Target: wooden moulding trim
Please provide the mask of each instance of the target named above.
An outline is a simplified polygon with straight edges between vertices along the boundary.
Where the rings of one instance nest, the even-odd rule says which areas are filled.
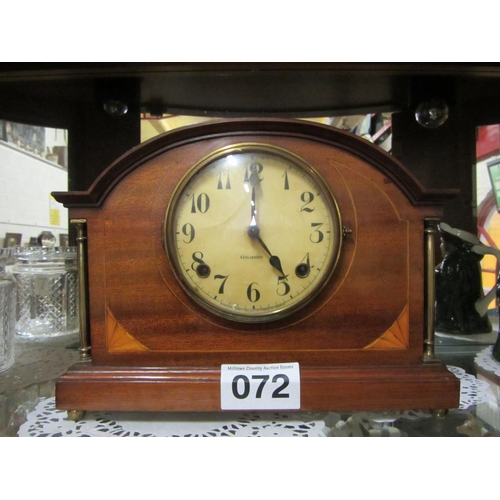
[[[56,405],[59,409],[76,410],[142,411],[220,411],[220,368],[151,368],[74,366],[58,380],[56,388]],[[397,367],[314,367],[301,366],[301,410],[332,410],[446,409],[459,407],[460,381],[441,364],[426,364],[417,366]]]
[[[370,163],[398,186],[413,205],[440,205],[457,195],[458,190],[425,190],[408,170],[392,156],[364,139],[347,132],[324,125],[296,119],[258,118],[240,118],[238,119],[218,120],[176,129],[149,140],[127,152],[110,165],[95,181],[87,191],[57,192],[52,193],[55,199],[67,207],[99,207],[117,184],[128,174],[146,162],[174,148],[204,140],[231,136],[236,138],[241,135],[265,134],[269,136],[282,136],[306,139],[330,145],[350,153]]]
[[[157,381],[174,382],[188,380],[200,383],[207,383],[220,382],[221,366],[191,367],[170,367],[100,366],[93,365],[89,362],[81,362],[74,365],[60,379],[64,381],[99,381],[108,380],[123,381],[127,380],[138,382]],[[416,379],[422,382],[434,380],[438,377],[448,380],[458,380],[455,375],[438,362],[424,364],[383,366],[307,366],[303,365],[300,367],[301,379],[310,382],[321,382],[329,379],[334,380],[347,379],[352,382],[364,380],[368,378],[375,380],[387,379],[401,381]]]

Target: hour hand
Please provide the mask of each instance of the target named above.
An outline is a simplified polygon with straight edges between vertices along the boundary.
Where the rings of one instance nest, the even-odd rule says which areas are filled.
[[[286,276],[282,268],[281,262],[278,256],[272,254],[271,252],[260,236],[259,229],[257,225],[250,225],[247,232],[250,237],[257,240],[268,254],[270,257],[269,261],[270,265],[280,272],[282,276]]]
[[[285,274],[282,268],[281,262],[279,257],[275,255],[273,255],[260,237],[261,236],[257,236],[257,239],[266,252],[270,255],[269,263],[270,263],[272,267],[273,267],[280,272],[283,277],[285,277]]]
[[[269,261],[272,266],[280,272],[283,277],[285,277],[285,274],[282,268],[281,262],[278,256],[272,255]]]

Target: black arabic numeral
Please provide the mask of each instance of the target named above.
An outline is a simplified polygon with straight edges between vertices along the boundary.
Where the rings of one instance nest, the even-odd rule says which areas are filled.
[[[310,235],[310,241],[313,243],[320,243],[324,238],[324,233],[318,229],[324,224],[322,223],[311,223],[311,227],[316,228],[314,232]],[[312,239],[315,234],[317,235],[317,239]]]
[[[192,254],[192,258],[194,262],[192,263],[191,267],[193,271],[196,271],[196,266],[195,268],[196,262],[198,265],[205,264],[205,263],[203,260],[203,253],[198,251],[197,251]]]
[[[190,197],[191,203],[191,213],[195,214],[198,211],[203,214],[207,212],[210,206],[210,198],[206,193],[202,193],[195,198],[194,192]]]
[[[255,161],[250,166],[246,166],[245,169],[245,173],[244,182],[250,182],[250,177],[253,172],[257,174],[259,181],[260,181],[264,180],[258,175],[263,171],[263,165]]]
[[[217,187],[218,190],[227,189],[231,189],[231,186],[229,173],[228,169],[225,173],[226,177],[226,183],[224,188],[223,181],[223,174],[222,170],[219,174],[218,182]]]
[[[290,285],[286,282],[287,278],[287,276],[279,276],[278,279],[278,288],[276,291],[277,295],[283,296],[288,295],[290,291]],[[280,293],[280,285],[284,286],[283,293]]]
[[[269,375],[253,375],[251,380],[261,380],[256,392],[256,398],[261,398],[264,387],[266,383],[269,379]]]
[[[290,189],[289,184],[288,175],[288,171],[285,171],[282,177],[284,177],[284,190],[288,190]]]
[[[305,192],[301,194],[300,198],[303,203],[304,201],[304,205],[302,206],[300,211],[302,212],[302,211],[310,213],[310,212],[314,211],[314,208],[306,207],[314,200],[314,196],[313,193],[309,192]]]
[[[189,238],[187,241],[183,239],[184,243],[188,244],[192,242],[195,237],[195,230],[193,225],[189,223],[187,223],[183,225],[182,229],[182,233]]]
[[[302,260],[296,267],[295,272],[297,277],[301,278],[305,278],[309,275],[311,267],[310,265],[309,252],[308,252]]]
[[[275,383],[280,379],[284,382],[274,391],[273,390],[272,398],[288,398],[290,397],[289,393],[284,393],[280,392],[283,391],[289,384],[289,377],[286,375],[282,374],[278,374],[273,377],[272,382]]]
[[[218,294],[224,294],[224,290],[225,284],[227,280],[228,276],[220,275],[216,275],[215,274],[214,279],[219,279],[223,280],[219,288]]]
[[[233,378],[232,384],[232,392],[235,398],[239,399],[243,399],[247,398],[250,392],[250,383],[249,378],[244,375],[238,375]],[[243,391],[241,394],[238,390],[238,383],[241,379],[243,382]]]
[[[247,297],[249,301],[253,303],[257,302],[260,298],[260,292],[255,288],[253,288],[253,285],[258,285],[258,283],[254,282],[248,286],[247,291]]]

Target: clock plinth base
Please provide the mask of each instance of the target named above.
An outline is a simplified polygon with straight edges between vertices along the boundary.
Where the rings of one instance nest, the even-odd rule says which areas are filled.
[[[58,381],[56,387],[56,405],[60,410],[103,411],[220,411],[220,369],[209,367],[129,367],[95,366],[86,362],[74,365]],[[342,411],[435,410],[451,409],[459,407],[460,381],[440,363],[425,363],[418,365],[401,366],[335,367],[315,367],[301,366],[301,411]]]

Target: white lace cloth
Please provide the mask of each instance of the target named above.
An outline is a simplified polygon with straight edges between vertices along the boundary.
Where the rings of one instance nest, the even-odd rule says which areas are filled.
[[[495,374],[500,377],[500,362],[496,361],[492,356],[492,351],[493,347],[489,346],[477,354],[474,361],[475,361],[476,365],[482,368],[487,371]]]
[[[448,370],[455,374],[461,381],[460,404],[459,409],[466,409],[475,405],[487,402],[489,399],[489,383],[479,380],[474,376],[467,373],[461,368],[453,366],[447,366]]]
[[[56,409],[54,397],[40,401],[34,411],[29,414],[26,423],[21,426],[18,436],[54,436],[68,436],[147,437],[165,436],[201,437],[290,436],[324,436],[325,421],[320,417],[327,414],[311,413],[289,414],[278,412],[257,413],[253,412],[225,413],[170,413],[136,412],[87,412],[84,418],[76,422],[68,420],[66,411]]]
[[[40,400],[35,410],[28,414],[27,420],[20,428],[18,435],[22,437],[67,437],[90,436],[123,437],[135,436],[140,437],[171,436],[195,437],[202,436],[208,437],[279,436],[283,437],[300,436],[307,437],[341,436],[346,433],[343,417],[339,413],[329,412],[299,412],[295,413],[273,412],[253,412],[175,413],[121,412],[87,412],[84,419],[75,422],[67,419],[67,412],[56,409],[54,397]],[[487,400],[487,383],[480,381],[460,368],[448,367],[461,381],[461,396],[460,409],[464,409]],[[385,424],[400,419],[410,420],[429,417],[429,413],[408,411],[406,412],[382,412],[378,413],[358,412],[354,415],[359,419],[369,419],[371,423],[370,435],[389,435],[396,430],[388,428]]]

